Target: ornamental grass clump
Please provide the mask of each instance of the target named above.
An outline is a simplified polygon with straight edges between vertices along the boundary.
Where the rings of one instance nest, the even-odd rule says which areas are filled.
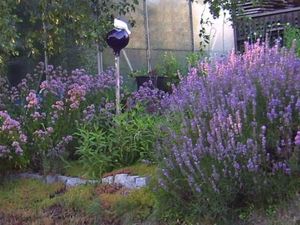
[[[161,207],[178,212],[184,218],[188,218],[193,221],[207,216],[224,221],[236,211],[251,204],[262,206],[266,204],[272,204],[279,200],[287,197],[292,192],[295,182],[299,180],[300,108],[300,61],[292,50],[281,49],[277,47],[270,48],[264,44],[257,43],[253,45],[246,45],[245,54],[239,55],[232,53],[225,59],[208,63],[200,63],[198,68],[192,68],[187,76],[168,98],[164,99],[166,124],[161,128],[165,134],[160,143],[158,154],[160,161],[161,174],[160,185],[163,195],[159,198]]]

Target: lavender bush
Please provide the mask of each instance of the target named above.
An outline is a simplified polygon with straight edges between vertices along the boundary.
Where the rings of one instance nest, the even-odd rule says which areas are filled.
[[[69,148],[65,151],[67,146],[74,142],[72,136],[76,131],[77,127],[92,120],[94,116],[102,113],[101,109],[112,101],[114,81],[113,70],[109,70],[96,76],[91,76],[81,69],[74,70],[70,74],[61,68],[55,69],[50,65],[44,81],[39,85],[39,80],[40,74],[44,74],[42,63],[36,69],[33,75],[28,74],[17,86],[9,88],[5,82],[1,80],[5,85],[1,85],[6,94],[0,96],[0,109],[4,107],[6,111],[1,111],[0,125],[4,128],[0,132],[1,146],[0,159],[12,157],[12,161],[16,161],[15,158],[23,154],[22,145],[25,145],[25,154],[32,167],[39,169],[45,169],[45,165],[51,169],[50,160],[54,162],[64,154],[74,154],[75,149]],[[14,123],[14,126],[8,125]],[[5,126],[11,126],[7,129]]]
[[[300,108],[300,59],[296,57],[293,50],[279,49],[278,47],[270,48],[263,44],[258,43],[254,45],[246,45],[246,52],[242,55],[230,54],[227,59],[206,63],[200,63],[198,68],[191,69],[188,75],[163,103],[166,110],[166,124],[162,129],[166,136],[161,140],[159,154],[161,161],[161,172],[160,185],[164,197],[159,198],[161,205],[168,209],[175,208],[185,216],[193,219],[208,216],[221,219],[234,209],[243,207],[252,204],[271,203],[287,196],[292,185],[294,175],[299,172]]]

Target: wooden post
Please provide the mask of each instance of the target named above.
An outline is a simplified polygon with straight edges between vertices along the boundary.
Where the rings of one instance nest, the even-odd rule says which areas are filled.
[[[45,72],[47,76],[48,74],[48,61],[47,46],[47,32],[45,22],[43,22],[43,32],[44,38],[43,43],[44,47],[43,45],[44,49],[44,62]]]
[[[120,106],[120,68],[119,59],[119,55],[115,55],[115,74],[116,84],[116,88],[115,92],[116,90],[115,96],[116,94],[116,114],[119,115],[121,111]]]
[[[103,53],[100,48],[100,44],[98,42],[97,45],[97,66],[98,74],[101,74],[103,71]]]
[[[195,47],[194,32],[193,17],[193,7],[192,3],[193,4],[191,0],[188,0],[189,12],[190,29],[191,35],[191,43],[192,51],[195,52]]]
[[[147,0],[144,0],[144,24],[145,28],[146,42],[146,50],[147,66],[148,72],[150,72],[152,68],[151,67],[151,49],[150,40],[149,23],[149,18],[148,11]]]
[[[125,50],[123,48],[122,52],[124,57],[131,72],[133,72],[133,68],[131,63],[127,55]]]

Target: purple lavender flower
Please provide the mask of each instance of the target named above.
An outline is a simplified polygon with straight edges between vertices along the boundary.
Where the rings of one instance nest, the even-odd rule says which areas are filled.
[[[91,121],[94,118],[95,112],[96,114],[95,105],[93,104],[89,106],[83,111],[83,121],[87,122]]]
[[[16,155],[17,154],[18,155],[22,155],[23,153],[23,151],[21,147],[20,146],[19,142],[15,141],[12,143],[12,147],[14,147]]]
[[[245,53],[241,55],[231,53],[227,58],[199,63],[199,67],[192,70],[173,91],[171,95],[163,98],[160,104],[165,116],[166,124],[164,130],[165,136],[159,144],[159,150],[158,154],[161,158],[161,166],[169,175],[168,179],[163,175],[165,189],[177,193],[177,196],[184,196],[184,191],[180,191],[180,185],[169,184],[168,180],[179,180],[192,190],[198,185],[202,189],[201,195],[208,194],[210,189],[217,194],[222,194],[221,186],[228,181],[228,186],[223,191],[231,190],[235,192],[247,187],[257,187],[258,191],[268,187],[268,178],[276,179],[283,174],[288,177],[292,174],[289,159],[293,150],[293,141],[298,147],[300,143],[300,132],[298,131],[295,138],[294,134],[299,128],[300,103],[299,99],[300,81],[300,59],[295,56],[294,52],[276,47],[270,48],[264,44],[257,43],[253,45],[246,45]],[[267,180],[266,184],[259,181]],[[215,179],[217,173],[220,179]]]
[[[49,150],[48,156],[51,157],[56,158],[62,155],[65,151],[67,146],[73,139],[74,138],[70,135],[69,135],[62,137],[62,138],[56,145],[56,146]]]
[[[138,104],[140,104],[146,108],[148,112],[155,113],[155,112],[159,112],[161,108],[161,101],[166,95],[166,93],[158,89],[153,87],[151,79],[149,82],[145,82],[139,89],[139,90],[133,93],[132,94],[128,101],[129,108],[133,108],[134,107]]]
[[[22,133],[21,133],[19,137],[20,141],[23,143],[27,143],[27,139],[28,139],[26,135]]]
[[[1,129],[2,131],[6,131],[11,132],[9,131],[15,130],[19,131],[20,129],[20,123],[17,121],[11,118],[9,114],[8,115],[7,111],[0,111],[0,119],[1,117],[3,121],[2,124]]]
[[[6,146],[0,145],[0,158],[7,156],[10,152],[9,148]]]
[[[297,131],[297,134],[295,138],[295,145],[300,146],[300,131]]]

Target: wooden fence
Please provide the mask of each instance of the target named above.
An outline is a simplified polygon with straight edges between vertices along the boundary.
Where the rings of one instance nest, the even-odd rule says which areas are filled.
[[[265,40],[267,36],[271,44],[276,40],[282,41],[283,36],[283,32],[286,26],[289,25],[300,28],[300,7],[293,7],[287,9],[277,10],[249,15],[245,17],[240,17],[235,24],[234,28],[235,34],[235,48],[239,51],[243,51],[244,42],[254,42],[258,39]]]

